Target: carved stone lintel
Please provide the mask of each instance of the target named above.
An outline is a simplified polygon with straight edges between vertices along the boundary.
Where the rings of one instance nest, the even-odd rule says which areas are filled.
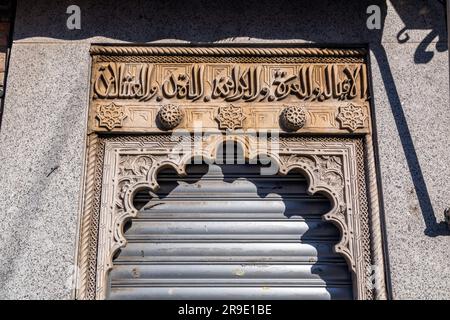
[[[283,110],[280,115],[280,125],[288,131],[295,131],[301,128],[305,125],[306,121],[306,114],[305,109],[299,106],[286,106]]]
[[[161,125],[164,129],[169,130],[173,129],[179,125],[183,119],[184,115],[180,107],[172,104],[167,104],[163,106],[162,106],[158,112],[157,116],[159,121]]]
[[[150,47],[94,46],[92,50],[93,56],[90,116],[89,129],[93,132],[105,132],[113,129],[118,133],[155,133],[174,128],[173,119],[158,121],[165,118],[162,114],[158,115],[161,104],[183,105],[183,120],[175,127],[192,132],[201,123],[202,128],[209,131],[217,129],[217,120],[221,129],[266,130],[278,130],[283,122],[288,132],[302,129],[304,134],[319,134],[324,132],[328,134],[349,135],[355,130],[359,133],[368,133],[370,121],[364,120],[362,126],[359,121],[338,120],[339,108],[350,103],[363,108],[362,113],[369,119],[367,68],[363,56],[364,49],[301,48],[285,47],[276,48],[236,47],[205,48],[197,47]],[[122,105],[127,116],[122,125],[100,125],[96,118],[97,105],[112,102]],[[283,113],[284,121],[280,122],[280,113],[286,105],[293,106],[301,104],[308,118],[305,124],[287,110]],[[216,113],[219,106],[242,109],[237,118],[221,116]]]

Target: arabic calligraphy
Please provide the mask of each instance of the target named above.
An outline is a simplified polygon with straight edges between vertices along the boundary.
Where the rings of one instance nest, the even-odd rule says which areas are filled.
[[[145,63],[124,63],[111,62],[98,64],[94,74],[93,87],[94,99],[136,99],[140,101],[171,99],[182,99],[194,102],[201,99],[206,102],[213,100],[231,102],[240,100],[245,102],[280,101],[285,99],[311,101],[324,101],[332,99],[343,101],[347,100],[360,99],[366,100],[368,96],[368,89],[366,71],[364,64],[306,64],[285,66],[229,64],[224,66],[219,70],[217,66],[205,64],[170,65]]]

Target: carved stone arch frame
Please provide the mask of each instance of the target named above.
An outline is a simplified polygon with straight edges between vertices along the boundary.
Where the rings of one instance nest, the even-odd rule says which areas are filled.
[[[159,134],[154,135],[123,137],[91,137],[96,154],[92,159],[97,172],[95,184],[97,188],[92,189],[94,200],[100,201],[94,209],[98,210],[97,222],[98,230],[92,233],[90,240],[97,238],[95,259],[79,260],[83,263],[79,280],[78,298],[105,299],[108,288],[108,274],[111,269],[114,254],[127,244],[123,231],[123,227],[126,221],[136,216],[138,212],[133,206],[133,196],[140,190],[144,188],[156,191],[158,187],[157,176],[161,169],[171,167],[181,176],[186,174],[185,169],[191,160],[200,156],[207,162],[214,161],[218,146],[228,139],[235,141],[240,144],[247,159],[253,159],[259,155],[266,155],[276,163],[277,174],[284,175],[295,169],[300,170],[308,180],[308,193],[313,194],[319,192],[327,196],[331,201],[332,209],[323,216],[324,220],[332,222],[340,230],[341,238],[334,251],[343,255],[352,274],[355,299],[372,299],[374,293],[368,282],[372,260],[371,255],[367,200],[366,178],[364,174],[363,143],[362,138],[323,138],[279,137],[277,149],[265,148],[255,148],[258,144],[255,137],[238,135],[225,138],[220,134],[212,135],[201,138],[199,142],[202,147],[198,150],[198,140],[195,148],[182,148],[183,153],[173,152],[179,142],[175,141],[172,136]]]

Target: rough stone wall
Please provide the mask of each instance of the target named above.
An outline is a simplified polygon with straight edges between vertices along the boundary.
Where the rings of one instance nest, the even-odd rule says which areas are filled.
[[[81,30],[67,30],[66,25],[66,9],[72,1],[37,0],[33,2],[19,0],[0,137],[0,222],[0,298],[69,299],[73,294],[67,285],[74,261],[77,237],[77,222],[80,212],[90,68],[89,46],[94,43],[176,43],[180,42],[273,43],[305,43],[337,45],[365,45],[369,46],[381,187],[383,197],[387,252],[392,297],[396,299],[450,299],[450,235],[445,226],[443,212],[450,203],[449,129],[450,125],[449,104],[448,53],[444,9],[438,1],[255,1],[208,2],[193,0],[189,4],[172,1],[120,1],[77,1],[82,13]],[[382,16],[382,30],[366,29],[366,8],[373,4],[380,5]]]

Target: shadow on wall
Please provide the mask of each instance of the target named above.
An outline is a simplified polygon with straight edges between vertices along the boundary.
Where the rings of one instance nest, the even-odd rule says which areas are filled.
[[[429,34],[418,44],[414,57],[414,62],[417,64],[422,64],[430,62],[434,55],[434,49],[440,53],[448,50],[447,36],[444,21],[445,15],[436,20],[436,11],[431,9],[428,3],[432,1],[416,1],[416,2],[401,0],[393,0],[392,4],[397,13],[402,19],[405,26],[397,34],[397,39],[399,43],[406,43],[411,40],[408,31],[411,30],[430,30]],[[444,13],[446,8],[445,4],[445,0],[433,0],[437,3],[434,7]],[[433,40],[436,45],[433,49],[432,46]]]
[[[377,4],[382,8],[386,7],[384,1],[376,0],[353,1],[339,0],[331,0],[316,2],[309,1],[237,0],[222,1],[192,0],[188,2],[170,0],[162,1],[131,0],[127,1],[101,1],[81,0],[76,3],[81,8],[81,30],[67,30],[66,25],[66,8],[74,2],[70,0],[56,2],[51,0],[29,1],[19,0],[18,13],[15,34],[15,40],[26,39],[32,37],[46,37],[55,39],[74,40],[96,38],[95,41],[106,41],[110,39],[135,43],[142,43],[172,39],[196,43],[221,41],[238,37],[247,38],[290,40],[297,39],[320,43],[369,42],[374,36],[374,32],[366,28],[366,8],[372,4]]]
[[[56,3],[51,0],[31,1],[19,0],[14,38],[18,40],[25,40],[34,37],[43,37],[68,40],[87,40],[98,43],[116,41],[122,41],[131,43],[164,42],[172,39],[195,44],[217,42],[229,42],[237,39],[242,42],[252,39],[266,40],[271,44],[274,38],[285,43],[294,40],[329,45],[356,44],[368,43],[378,63],[391,108],[426,226],[424,233],[429,236],[449,235],[445,224],[437,222],[425,181],[391,70],[386,52],[382,42],[383,33],[388,42],[393,29],[393,39],[399,43],[413,42],[408,34],[418,30],[431,30],[428,34],[417,46],[414,56],[414,63],[421,64],[430,62],[436,50],[441,52],[447,50],[445,20],[445,7],[442,0],[417,1],[393,0],[390,3],[401,19],[397,31],[393,25],[385,26],[388,4],[382,0],[373,0],[351,1],[346,0],[306,1],[267,0],[253,1],[231,0],[226,2],[220,1],[193,0],[188,2],[174,1],[147,1],[143,0],[117,1],[113,2],[105,0],[96,1],[84,0],[76,1],[81,10],[82,22],[81,30],[67,30],[66,25],[66,9],[74,1],[64,0]],[[366,10],[369,5],[378,5],[381,10],[381,30],[369,30],[366,26],[367,15]],[[439,39],[435,48],[431,47],[434,39]]]
[[[389,101],[391,109],[402,145],[421,210],[426,228],[423,233],[428,236],[433,237],[444,235],[450,235],[450,231],[444,221],[438,223],[427,188],[425,181],[411,134],[392,73],[387,54],[382,42],[378,41],[377,43],[371,43],[370,47],[378,63]],[[440,52],[448,50],[445,27],[445,6],[441,1],[435,1],[430,8],[430,1],[425,1],[409,2],[400,0],[391,2],[405,26],[397,34],[397,39],[399,43],[407,43],[410,39],[408,30],[430,30],[429,34],[418,44],[414,56],[414,62],[417,64],[424,64],[430,62],[434,55],[434,50],[431,46],[433,41],[438,38],[435,49]],[[440,19],[435,18],[440,9]],[[386,11],[382,11],[382,16],[386,18]],[[383,25],[381,32],[385,29],[384,23],[385,18],[383,18]]]

